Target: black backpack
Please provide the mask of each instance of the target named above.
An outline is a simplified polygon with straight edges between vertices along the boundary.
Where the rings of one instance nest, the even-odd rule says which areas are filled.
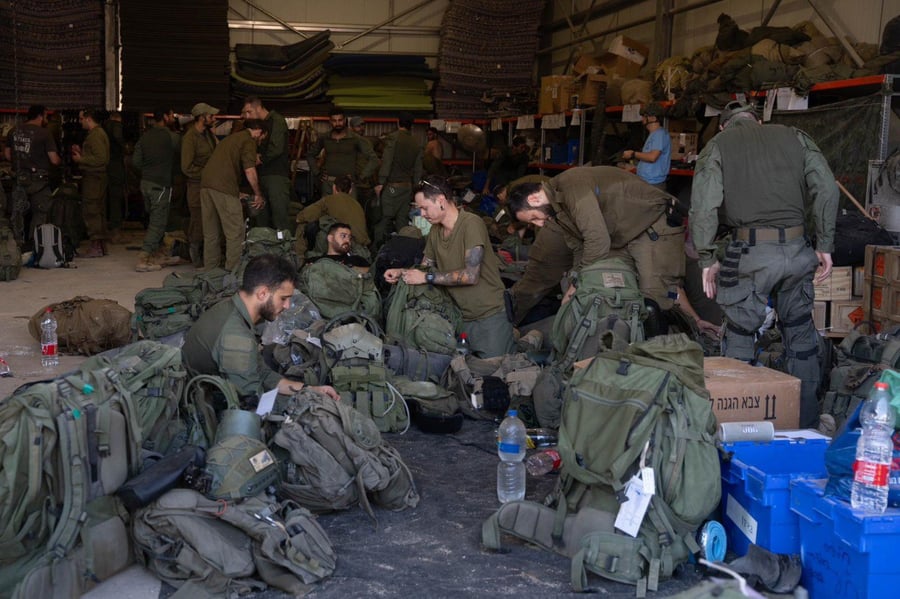
[[[76,187],[70,184],[63,184],[55,192],[47,216],[47,222],[57,226],[61,232],[64,259],[68,262],[74,259],[77,247],[87,236],[82,211],[81,199]]]

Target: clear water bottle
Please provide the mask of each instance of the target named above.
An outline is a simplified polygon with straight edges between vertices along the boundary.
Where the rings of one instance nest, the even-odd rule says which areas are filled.
[[[470,349],[468,337],[467,333],[461,333],[458,340],[457,347],[457,354],[465,356],[469,353]]]
[[[501,461],[498,465],[497,478],[497,493],[499,501],[503,503],[524,499],[525,493],[525,466],[523,462],[526,451],[526,429],[524,424],[517,416],[517,410],[509,410],[507,417],[502,421],[499,428],[498,453]]]
[[[561,465],[561,458],[559,452],[554,449],[545,449],[529,456],[525,461],[526,471],[533,476],[542,476],[558,470]]]
[[[895,420],[895,412],[891,404],[891,397],[887,383],[877,382],[865,403],[860,410],[860,419],[862,431],[857,444],[856,459],[853,466],[854,478],[851,489],[851,504],[853,508],[873,513],[883,513],[887,506],[889,487],[889,475],[893,452],[892,436],[894,432]]]
[[[59,365],[58,351],[57,322],[52,312],[51,308],[48,307],[41,322],[41,345],[42,367],[54,367]]]

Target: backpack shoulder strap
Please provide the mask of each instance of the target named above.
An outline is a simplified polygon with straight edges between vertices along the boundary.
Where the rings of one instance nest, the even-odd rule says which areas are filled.
[[[66,265],[67,263],[63,249],[62,242],[62,236],[60,228],[52,224],[53,239],[52,242],[52,247],[57,264],[62,265]]]

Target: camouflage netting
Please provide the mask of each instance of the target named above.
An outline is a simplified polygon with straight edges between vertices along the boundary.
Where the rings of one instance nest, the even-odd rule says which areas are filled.
[[[824,153],[836,177],[861,203],[865,203],[868,161],[878,159],[881,125],[883,95],[875,95],[814,107],[804,111],[774,111],[771,122],[793,126],[803,130],[811,136]],[[849,206],[848,200],[842,196],[840,206]]]

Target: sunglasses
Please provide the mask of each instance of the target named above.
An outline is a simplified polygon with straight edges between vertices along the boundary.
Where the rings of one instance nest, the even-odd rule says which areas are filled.
[[[418,182],[417,186],[421,189],[424,189],[425,187],[429,187],[443,194],[443,190],[438,186],[423,179]]]

